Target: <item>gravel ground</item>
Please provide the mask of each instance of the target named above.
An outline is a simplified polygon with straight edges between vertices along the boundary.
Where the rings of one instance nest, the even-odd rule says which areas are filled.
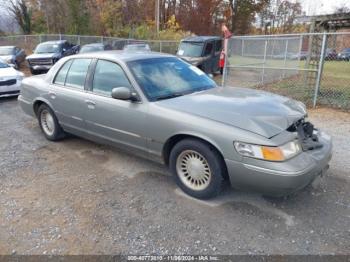
[[[350,246],[350,140],[350,113],[324,109],[310,110],[310,119],[334,137],[334,154],[329,172],[318,185],[310,186],[297,194],[286,199],[269,199],[253,193],[234,191],[227,187],[220,197],[210,201],[200,201],[187,197],[177,189],[170,175],[164,167],[111,148],[73,137],[57,143],[50,142],[44,139],[35,120],[23,114],[15,99],[0,99],[0,254],[207,254],[349,254]]]

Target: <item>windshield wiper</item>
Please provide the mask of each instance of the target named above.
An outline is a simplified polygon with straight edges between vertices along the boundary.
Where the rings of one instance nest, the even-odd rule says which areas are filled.
[[[183,93],[175,93],[173,94],[162,96],[157,97],[153,100],[157,101],[162,100],[169,99],[177,97],[182,96],[185,94]]]

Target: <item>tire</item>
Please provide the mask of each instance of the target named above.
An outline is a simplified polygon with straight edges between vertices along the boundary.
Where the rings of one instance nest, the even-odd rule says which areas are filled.
[[[46,138],[51,141],[58,141],[64,138],[65,137],[65,133],[59,124],[57,119],[54,113],[51,109],[50,107],[45,104],[43,104],[39,107],[37,115],[40,127]]]
[[[186,193],[191,196],[200,199],[208,199],[217,196],[221,190],[223,182],[223,176],[225,169],[224,164],[218,152],[207,144],[206,143],[196,139],[184,139],[176,144],[173,148],[170,154],[169,165],[170,170],[172,173],[178,186]]]

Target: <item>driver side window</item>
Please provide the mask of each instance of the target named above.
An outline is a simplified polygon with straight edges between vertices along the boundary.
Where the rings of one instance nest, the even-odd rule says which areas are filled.
[[[118,87],[126,87],[131,88],[131,85],[129,81],[122,68],[118,64],[111,62],[103,60],[98,60],[95,70],[93,81],[93,92],[99,94],[105,95],[107,96],[111,96],[112,89]]]

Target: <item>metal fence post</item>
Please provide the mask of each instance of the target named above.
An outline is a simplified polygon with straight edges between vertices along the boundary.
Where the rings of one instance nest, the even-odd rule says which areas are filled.
[[[40,33],[39,38],[39,43],[43,42],[42,41],[42,35]]]
[[[159,47],[161,53],[162,51],[162,41],[160,41],[160,46]]]
[[[225,87],[226,83],[227,73],[227,68],[228,62],[227,62],[229,57],[228,50],[230,50],[229,46],[231,41],[233,40],[230,39],[226,39],[223,41],[227,41],[225,53],[224,66],[223,70],[222,83],[222,87]]]
[[[244,39],[242,39],[241,44],[242,44],[241,49],[241,55],[243,58],[244,54]]]
[[[313,102],[313,106],[315,109],[316,105],[318,96],[319,93],[321,80],[323,71],[324,59],[325,52],[326,48],[326,44],[327,36],[326,32],[324,32],[323,35],[322,45],[319,64],[318,70],[314,96]]]
[[[265,70],[266,58],[267,52],[267,48],[268,40],[265,40],[264,56],[263,65],[262,73],[262,77],[261,82],[262,80],[262,85],[264,85],[264,80]]]
[[[286,63],[287,59],[288,47],[289,41],[287,38],[285,48],[284,64],[284,68],[286,68]],[[283,70],[283,79],[285,76],[285,70]]]

